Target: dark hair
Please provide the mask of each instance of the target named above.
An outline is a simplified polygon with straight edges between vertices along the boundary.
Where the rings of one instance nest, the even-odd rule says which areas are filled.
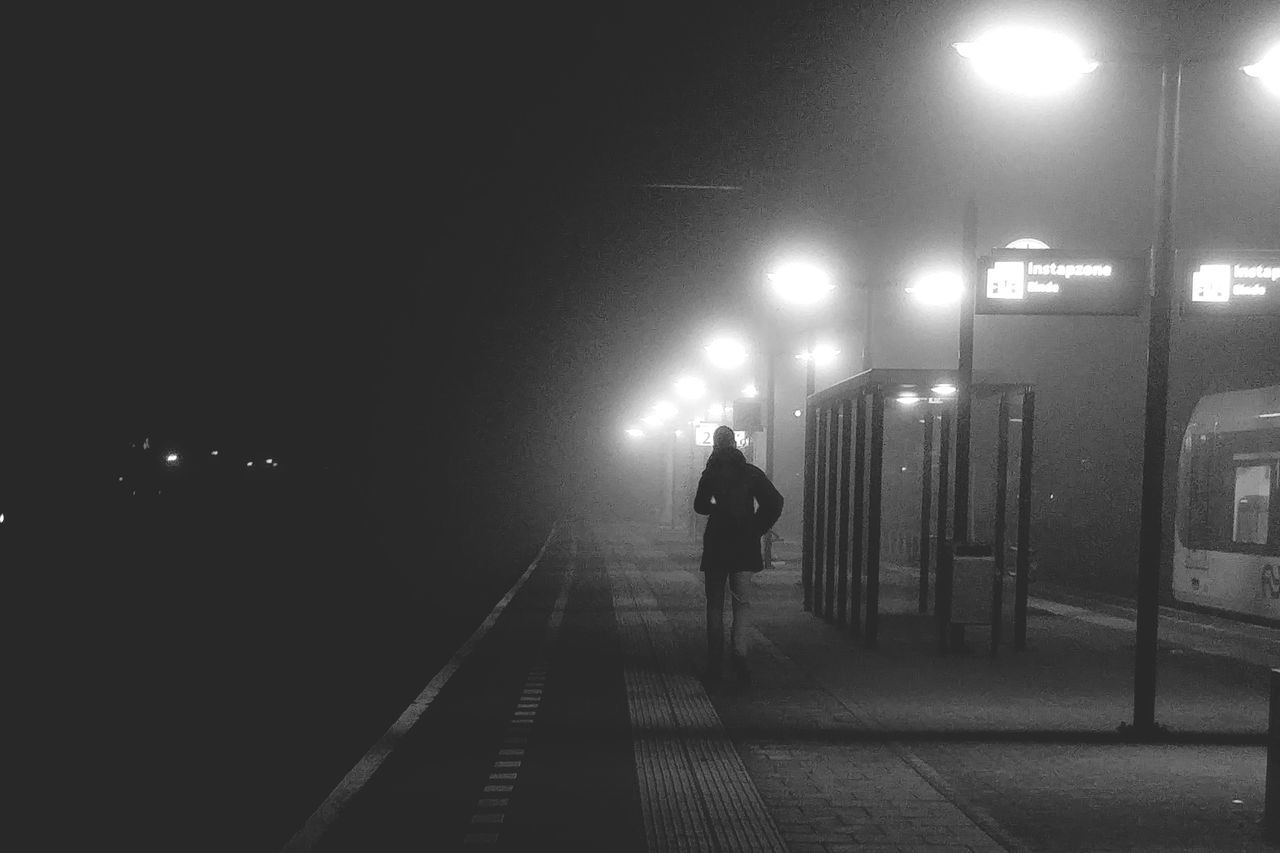
[[[713,448],[736,448],[737,445],[735,432],[731,427],[722,425],[716,428],[713,434]]]

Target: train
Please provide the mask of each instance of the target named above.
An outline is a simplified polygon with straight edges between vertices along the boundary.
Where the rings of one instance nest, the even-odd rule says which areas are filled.
[[[1280,624],[1280,384],[1265,387],[1207,395],[1198,402],[1185,430],[1179,456],[1171,594],[1176,602],[1240,618]]]

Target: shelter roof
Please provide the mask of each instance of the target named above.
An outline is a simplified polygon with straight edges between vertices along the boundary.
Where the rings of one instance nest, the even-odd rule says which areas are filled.
[[[806,400],[809,405],[828,405],[846,399],[855,399],[859,396],[871,394],[878,389],[889,398],[912,393],[925,397],[942,397],[954,399],[954,391],[940,393],[934,390],[940,386],[957,387],[959,373],[958,369],[912,368],[881,368],[864,371],[817,391]],[[975,371],[971,388],[974,398],[982,398],[1007,392],[1017,394],[1033,388],[1033,383],[1000,381],[1006,377]]]

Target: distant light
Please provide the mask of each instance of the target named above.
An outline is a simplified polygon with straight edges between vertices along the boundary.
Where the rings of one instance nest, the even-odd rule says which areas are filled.
[[[211,451],[211,455],[213,456],[217,456],[220,452],[216,449]]]
[[[1264,413],[1258,415],[1259,418],[1271,418],[1280,417],[1280,411],[1276,412]]]
[[[252,467],[254,463],[252,460],[251,460],[246,463],[247,468],[248,467]]]
[[[1010,418],[1009,421],[1011,423],[1022,423],[1024,419],[1020,418]]]
[[[272,458],[268,458],[266,459],[265,460],[265,464],[270,464],[274,463]]]
[[[5,516],[3,512],[0,512],[0,523],[4,523],[5,519]]]
[[[745,398],[753,398],[757,397],[759,393],[757,387],[753,384],[748,384],[740,391]]]
[[[794,417],[798,418],[802,417],[803,413],[801,409],[796,409],[793,413]]]
[[[667,401],[660,401],[654,405],[652,409],[653,415],[663,421],[667,420],[677,415],[678,411],[676,406]]]
[[[278,467],[278,462],[273,462],[272,465],[272,467]]]
[[[782,265],[767,275],[775,293],[786,302],[797,305],[811,305],[817,303],[834,288],[828,273],[813,265],[801,262],[794,262]]]
[[[654,415],[648,415],[641,418],[641,422],[647,427],[654,428],[661,425],[662,421],[661,419]]]
[[[809,351],[804,351],[796,355],[797,359],[803,362],[813,361],[816,366],[824,366],[834,361],[839,354],[840,350],[828,344],[819,344]]]
[[[900,470],[902,471],[900,472],[907,472],[908,468],[907,466],[902,466]]]
[[[681,376],[675,383],[675,388],[676,392],[682,399],[689,400],[695,400],[701,398],[706,392],[706,387],[704,382],[696,377],[686,376]]]
[[[748,353],[744,345],[739,341],[729,338],[718,338],[710,343],[704,348],[710,361],[718,368],[725,369],[732,369],[740,366],[748,359]]]
[[[918,403],[921,401],[921,397],[916,394],[901,394],[896,398],[897,402],[903,405],[913,405]]]
[[[683,431],[678,429],[674,431],[674,435],[677,439],[683,436]]]
[[[1006,248],[1013,249],[1033,249],[1042,250],[1051,248],[1048,244],[1036,238],[1028,237],[1023,237],[1015,240],[1007,244]]]
[[[122,475],[121,474],[118,478],[118,482],[123,482],[125,479],[126,478]]]
[[[932,387],[931,390],[934,394],[943,395],[948,395],[956,393],[956,386],[948,383],[941,383]]]
[[[644,437],[645,433],[640,428],[629,428],[625,430],[626,435],[633,439],[639,439]]]
[[[927,273],[906,288],[906,292],[911,294],[922,304],[933,306],[949,305],[958,302],[963,292],[963,283],[958,273],[946,271]]]
[[[1066,89],[1083,75],[1096,69],[1100,63],[1084,56],[1079,47],[1068,39],[1057,34],[1030,28],[1010,27],[990,31],[974,42],[957,43],[953,46],[960,55],[971,61],[978,74],[994,86],[1013,93],[1025,95],[1045,95]]]
[[[166,462],[171,465],[175,464],[179,461],[179,457],[177,453],[172,453],[172,452],[166,455]]]
[[[1280,94],[1280,43],[1270,49],[1258,63],[1242,67],[1242,69],[1247,75],[1260,79],[1267,89],[1276,94]]]

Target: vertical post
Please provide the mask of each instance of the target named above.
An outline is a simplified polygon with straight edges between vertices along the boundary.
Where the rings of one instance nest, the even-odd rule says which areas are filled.
[[[765,473],[770,482],[774,482],[774,466],[776,442],[776,368],[775,361],[777,353],[774,345],[770,344],[765,360],[766,377],[765,402],[765,423],[766,435],[765,458]],[[772,550],[773,538],[771,532],[764,537],[763,546],[763,565],[767,569],[772,567]]]
[[[971,197],[964,208],[962,262],[961,267],[967,279],[960,302],[959,343],[956,431],[955,510],[954,537],[961,541],[969,541],[970,460],[975,310],[976,290],[979,285],[977,250],[977,211],[975,203]]]
[[[802,567],[803,609],[811,612],[813,604],[812,588],[813,580],[814,516],[813,511],[817,439],[816,434],[817,424],[814,406],[806,401],[804,469],[804,489],[802,513]]]
[[[1163,508],[1170,328],[1174,257],[1174,205],[1176,192],[1181,70],[1181,60],[1174,49],[1167,50],[1162,67],[1162,97],[1159,121],[1156,175],[1155,238],[1150,265],[1151,300],[1149,326],[1137,589],[1133,730],[1140,736],[1152,735],[1159,729],[1155,721],[1159,582],[1163,537]]]
[[[920,533],[919,561],[918,612],[923,614],[928,612],[928,601],[930,557],[929,543],[931,522],[932,472],[932,456],[933,414],[926,408],[925,414],[922,447]]]
[[[1267,759],[1265,780],[1264,809],[1264,839],[1273,842],[1280,842],[1280,669],[1272,669],[1270,680],[1269,724],[1267,742]]]
[[[946,654],[948,650],[951,607],[951,567],[948,537],[948,495],[950,483],[951,431],[951,411],[944,407],[940,415],[939,438],[939,462],[938,485],[936,575],[935,590],[935,612],[938,628],[939,654]]]
[[[862,390],[858,390],[855,406],[854,455],[852,539],[851,548],[852,553],[851,574],[850,630],[857,635],[862,629],[864,554],[864,530],[865,508],[864,502],[866,470],[866,428],[867,422],[866,397]]]
[[[666,437],[664,467],[665,471],[663,500],[660,519],[663,525],[673,529],[675,525],[674,511],[675,501],[675,447],[676,439],[674,430],[668,428]]]
[[[847,620],[849,557],[850,475],[853,423],[853,403],[851,399],[846,399],[841,402],[840,413],[839,485],[840,491],[839,508],[839,541],[838,560],[839,568],[838,587],[836,592],[837,608],[836,617],[838,625],[844,626]]]
[[[839,516],[838,502],[838,456],[840,441],[839,407],[833,405],[829,410],[829,452],[827,469],[831,479],[827,486],[827,504],[825,518],[826,543],[825,548],[826,562],[824,572],[825,587],[823,597],[823,616],[829,622],[834,620],[835,613],[837,528]]]
[[[1007,392],[1001,392],[998,407],[996,495],[995,518],[993,541],[994,549],[990,646],[991,657],[997,656],[1002,637],[1003,619],[1003,593],[1005,573],[1005,549],[1007,504],[1009,408]]]
[[[815,516],[816,520],[814,528],[815,542],[813,566],[813,578],[812,611],[814,615],[823,616],[825,605],[824,600],[827,532],[831,525],[831,520],[828,514],[827,494],[828,488],[829,411],[817,406],[814,410],[817,422],[817,454],[815,508]]]
[[[870,467],[868,484],[867,582],[866,645],[870,650],[876,648],[878,629],[878,608],[881,535],[882,486],[884,429],[884,393],[877,385],[872,391]]]
[[[874,357],[872,336],[874,327],[872,316],[872,297],[871,286],[868,282],[865,291],[863,351],[862,371],[873,369]]]
[[[1030,528],[1035,396],[1034,391],[1027,387],[1023,392],[1021,435],[1020,473],[1018,499],[1018,538],[1015,589],[1014,622],[1014,651],[1025,650],[1026,643],[1028,588],[1030,561]]]

